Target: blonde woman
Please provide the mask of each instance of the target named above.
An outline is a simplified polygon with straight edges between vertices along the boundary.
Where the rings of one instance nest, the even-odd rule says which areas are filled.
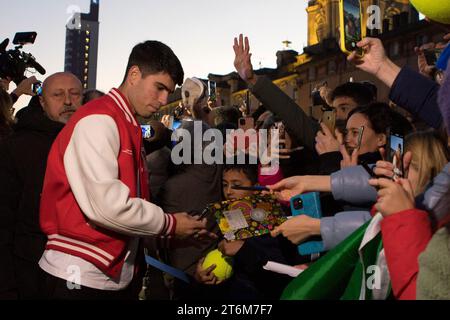
[[[406,163],[410,160],[408,174],[408,179],[399,179],[395,182],[384,178],[371,180],[370,184],[379,188],[376,209],[383,214],[384,218],[381,224],[382,237],[394,295],[398,299],[450,299],[450,282],[446,279],[449,273],[433,272],[437,269],[442,270],[441,266],[448,266],[450,262],[450,252],[443,251],[439,238],[446,240],[450,237],[446,229],[439,230],[436,234],[439,245],[418,259],[420,253],[426,249],[434,232],[448,222],[448,211],[450,176],[450,164],[445,165],[448,160],[446,143],[431,133],[416,133],[409,138],[405,149],[410,151],[405,156]],[[424,191],[434,177],[433,185],[425,194],[426,211],[416,208],[415,197]],[[381,175],[392,176],[392,165],[385,162],[379,162],[375,170],[376,174]],[[427,268],[421,267],[419,275],[419,262]]]

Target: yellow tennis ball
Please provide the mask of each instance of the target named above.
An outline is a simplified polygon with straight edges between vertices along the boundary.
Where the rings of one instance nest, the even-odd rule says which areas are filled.
[[[232,258],[224,255],[217,249],[210,251],[206,256],[202,265],[203,269],[206,269],[215,263],[216,267],[213,271],[216,277],[220,280],[225,280],[231,277],[233,273],[232,262]]]
[[[442,23],[446,24],[450,24],[450,0],[410,0],[411,4],[421,13],[431,20]]]

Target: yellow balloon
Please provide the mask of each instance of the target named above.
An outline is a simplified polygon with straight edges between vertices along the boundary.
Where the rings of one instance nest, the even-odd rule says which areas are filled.
[[[213,271],[216,277],[220,280],[225,280],[231,277],[233,273],[232,262],[231,258],[223,255],[217,248],[208,253],[206,256],[202,266],[204,270],[206,269],[215,263],[216,267]]]
[[[450,0],[410,0],[411,4],[421,13],[431,20],[442,23],[446,24],[450,24]]]

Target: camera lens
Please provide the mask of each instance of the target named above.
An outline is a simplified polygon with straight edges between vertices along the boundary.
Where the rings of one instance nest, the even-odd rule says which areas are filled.
[[[293,203],[294,207],[295,210],[299,210],[303,208],[303,203],[302,199],[295,199]]]

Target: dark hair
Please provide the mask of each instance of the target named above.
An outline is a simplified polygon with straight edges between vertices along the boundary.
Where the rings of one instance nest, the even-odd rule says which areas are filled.
[[[83,97],[82,103],[83,105],[87,103],[92,100],[105,95],[105,93],[101,91],[95,89],[91,89],[84,92]]]
[[[230,123],[237,126],[239,118],[243,115],[241,113],[236,107],[228,106],[222,106],[216,108],[216,117],[215,122],[216,120],[217,125],[224,123]]]
[[[12,100],[8,92],[3,89],[4,88],[0,88],[0,140],[4,137],[11,133],[12,129],[13,121],[11,115],[11,108],[13,104]]]
[[[225,164],[224,167],[223,171],[224,173],[228,171],[237,171],[241,172],[251,181],[252,185],[254,185],[258,183],[258,165],[252,164]]]
[[[375,102],[365,106],[358,107],[352,110],[349,114],[347,120],[353,115],[357,113],[361,113],[367,117],[370,123],[372,129],[378,134],[382,133],[387,134],[388,128],[395,128],[395,131],[405,136],[413,130],[412,126],[406,118],[399,113],[391,109],[388,104]]]
[[[351,82],[347,82],[335,88],[331,96],[332,101],[339,97],[349,97],[353,99],[359,106],[363,106],[368,104],[372,102],[376,99],[376,90],[375,92],[373,86],[367,83]]]
[[[138,66],[141,72],[143,77],[152,74],[156,74],[162,72],[166,73],[171,77],[175,84],[182,85],[184,77],[184,72],[181,64],[179,60],[172,50],[166,45],[158,41],[146,41],[135,46],[132,51],[129,58],[124,79],[124,83],[130,69],[134,66]]]

